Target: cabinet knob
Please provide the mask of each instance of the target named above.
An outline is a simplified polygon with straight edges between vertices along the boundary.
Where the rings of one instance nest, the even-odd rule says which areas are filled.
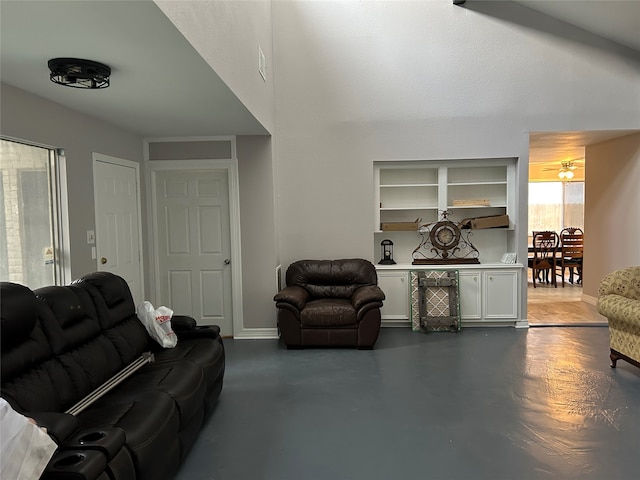
[[[103,265],[107,263],[107,258],[103,257],[101,259],[101,264],[103,264]]]

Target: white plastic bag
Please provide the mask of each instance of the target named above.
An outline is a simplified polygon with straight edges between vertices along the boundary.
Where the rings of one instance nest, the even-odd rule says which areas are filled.
[[[57,445],[44,429],[36,425],[34,421],[14,411],[5,399],[0,398],[0,440],[0,479],[27,480],[39,478],[50,459],[56,451]]]
[[[150,302],[146,301],[137,306],[137,315],[139,319],[145,327],[150,336],[156,340],[163,348],[174,348],[177,344],[177,337],[171,327],[171,318],[174,311],[164,306],[160,306],[156,310]]]

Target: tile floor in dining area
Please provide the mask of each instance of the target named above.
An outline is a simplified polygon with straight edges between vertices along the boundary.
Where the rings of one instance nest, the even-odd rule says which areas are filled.
[[[564,325],[595,325],[606,326],[608,320],[598,313],[595,305],[582,301],[582,285],[565,282],[565,288],[562,287],[559,279],[557,288],[545,283],[539,284],[534,288],[532,283],[530,270],[529,270],[527,294],[527,316],[530,326],[536,327],[541,326]]]

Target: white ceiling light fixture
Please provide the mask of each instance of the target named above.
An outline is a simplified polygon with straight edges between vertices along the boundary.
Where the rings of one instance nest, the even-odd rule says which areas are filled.
[[[573,162],[562,162],[561,167],[557,176],[563,180],[570,180],[575,177],[573,176],[575,175],[573,171],[578,167],[573,166]]]

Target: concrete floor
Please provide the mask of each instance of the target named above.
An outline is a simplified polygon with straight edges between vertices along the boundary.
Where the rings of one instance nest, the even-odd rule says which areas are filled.
[[[225,383],[220,400],[177,476],[178,480],[388,480],[421,479],[525,480],[534,479],[626,480],[638,477],[638,440],[640,436],[640,369],[623,362],[611,370],[608,355],[608,331],[606,327],[527,328],[468,328],[459,333],[415,333],[406,328],[383,328],[375,350],[315,349],[288,351],[276,340],[226,340],[227,364]]]

